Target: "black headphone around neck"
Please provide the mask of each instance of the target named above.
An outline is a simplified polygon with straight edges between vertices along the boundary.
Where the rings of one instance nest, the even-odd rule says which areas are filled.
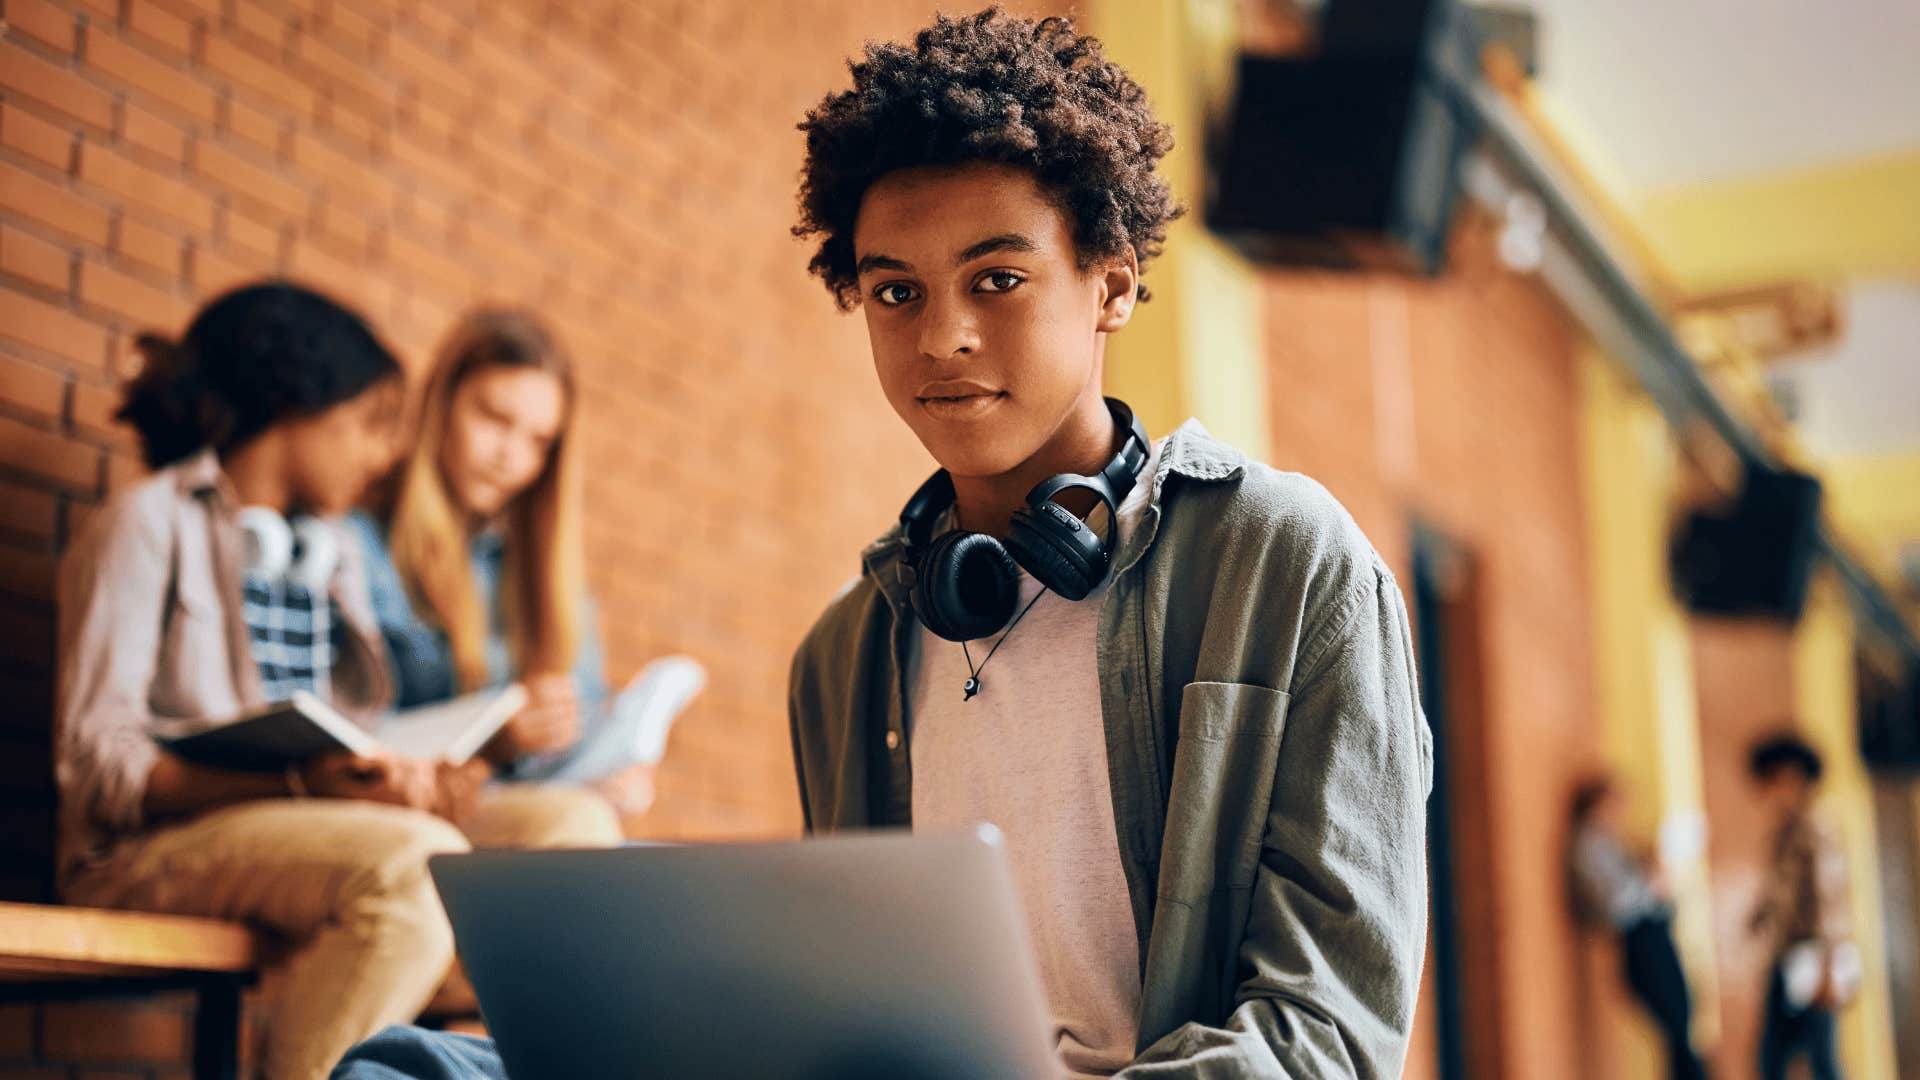
[[[1109,571],[1111,535],[1102,537],[1054,500],[1065,491],[1082,488],[1095,494],[1108,510],[1107,532],[1114,532],[1119,507],[1135,485],[1150,456],[1151,448],[1142,424],[1124,402],[1108,397],[1105,404],[1127,436],[1111,461],[1096,475],[1059,474],[1039,484],[1027,495],[1027,505],[1013,512],[1005,544],[991,535],[954,529],[934,538],[930,535],[956,498],[950,474],[939,470],[922,485],[902,511],[913,608],[928,629],[946,640],[963,642],[986,637],[1009,623],[1018,600],[1018,572],[1024,568],[1044,587],[1071,601],[1082,600],[1104,581]]]

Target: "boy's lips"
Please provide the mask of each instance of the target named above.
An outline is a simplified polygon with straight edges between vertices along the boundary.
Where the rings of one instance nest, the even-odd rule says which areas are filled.
[[[951,421],[974,419],[996,408],[1008,395],[1003,391],[982,390],[974,392],[961,392],[949,390],[943,393],[934,395],[924,395],[918,398],[922,410],[933,419]]]

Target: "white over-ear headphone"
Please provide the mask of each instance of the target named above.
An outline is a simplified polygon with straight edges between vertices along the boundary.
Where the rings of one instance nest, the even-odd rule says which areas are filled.
[[[340,560],[339,543],[333,528],[324,521],[301,515],[291,522],[270,507],[252,506],[239,510],[238,521],[245,537],[244,568],[248,573],[273,581],[283,580],[303,585],[315,592],[323,591],[330,582]]]

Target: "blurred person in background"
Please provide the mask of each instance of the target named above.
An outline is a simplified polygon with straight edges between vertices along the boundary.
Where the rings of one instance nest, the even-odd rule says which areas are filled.
[[[329,754],[282,773],[235,772],[194,764],[163,749],[153,736],[164,721],[223,721],[307,690],[370,728],[390,701],[390,680],[355,546],[336,521],[392,463],[391,446],[405,397],[399,364],[360,318],[322,295],[287,283],[240,287],[206,304],[178,342],[150,334],[137,340],[146,362],[117,415],[137,428],[152,475],[109,499],[67,551],[58,591],[59,664],[54,753],[60,796],[60,886],[67,901],[94,906],[239,920],[273,931],[293,944],[275,979],[263,1067],[276,1080],[322,1078],[340,1052],[375,1029],[416,1014],[448,971],[453,938],[425,869],[429,854],[465,850],[469,839],[445,818],[462,816],[475,791],[457,769],[406,759]]]
[[[1599,774],[1579,785],[1573,802],[1569,866],[1576,908],[1585,923],[1608,930],[1618,938],[1627,985],[1658,1026],[1667,1049],[1669,1075],[1677,1080],[1698,1080],[1707,1074],[1691,1040],[1691,996],[1672,933],[1673,907],[1666,875],[1656,859],[1633,852],[1622,833],[1623,800],[1613,776]]]
[[[493,804],[505,813],[520,799],[571,796],[637,814],[652,802],[652,763],[623,758],[613,743],[632,742],[641,703],[608,697],[597,625],[585,585],[578,391],[569,357],[544,323],[525,311],[489,308],[473,311],[456,325],[438,352],[426,386],[419,433],[384,513],[357,513],[350,519],[367,553],[369,584],[403,708],[520,681],[531,701],[480,753],[503,786]],[[682,659],[676,667],[676,710],[699,686],[698,667]],[[582,817],[602,819],[609,843],[618,839],[611,815],[582,806]],[[546,837],[528,836],[529,846],[548,846]]]
[[[1764,941],[1772,957],[1760,1055],[1761,1073],[1768,1080],[1786,1077],[1789,1064],[1797,1057],[1806,1057],[1815,1080],[1836,1080],[1841,1076],[1836,1045],[1836,1012],[1851,1000],[1860,983],[1860,957],[1851,939],[1847,868],[1834,829],[1814,804],[1824,763],[1816,750],[1799,736],[1787,732],[1760,741],[1750,750],[1749,771],[1764,805],[1776,821],[1771,853],[1759,899],[1749,918],[1749,930]]]

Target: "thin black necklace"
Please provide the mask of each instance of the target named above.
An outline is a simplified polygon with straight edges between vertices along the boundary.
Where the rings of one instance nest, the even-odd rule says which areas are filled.
[[[1027,613],[1047,590],[1043,587],[1016,617],[999,639],[993,645],[986,657],[977,667],[973,665],[967,641],[962,641],[963,650],[969,669],[970,675],[963,686],[964,694],[963,701],[969,701],[977,695],[982,688],[980,675],[994,654],[1014,630]]]

